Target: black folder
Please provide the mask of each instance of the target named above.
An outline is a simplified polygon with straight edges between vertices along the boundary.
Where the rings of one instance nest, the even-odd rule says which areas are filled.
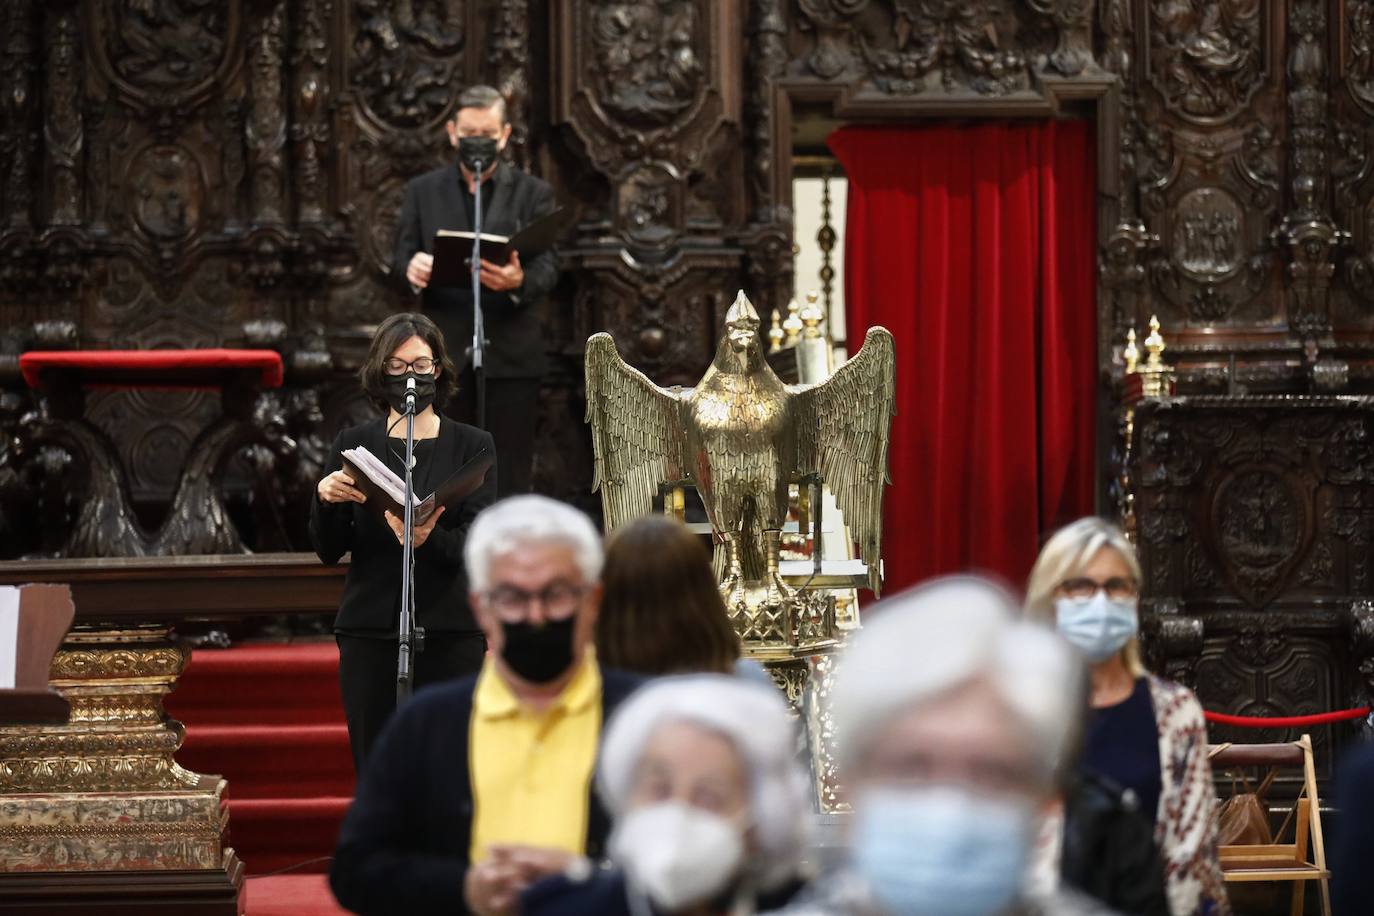
[[[571,211],[559,208],[524,227],[510,237],[482,232],[479,251],[481,259],[500,265],[508,263],[511,251],[517,251],[522,259],[526,261],[552,248],[572,223]],[[472,231],[441,230],[436,233],[433,246],[434,261],[429,287],[466,287],[471,284],[470,261],[475,236]]]

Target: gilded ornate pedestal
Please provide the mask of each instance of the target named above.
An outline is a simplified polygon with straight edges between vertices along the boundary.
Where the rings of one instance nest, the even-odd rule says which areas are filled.
[[[66,724],[0,728],[0,860],[4,860],[4,897],[42,901],[46,912],[93,912],[98,901],[133,890],[141,911],[238,915],[244,913],[243,865],[224,843],[228,814],[224,802],[225,780],[186,771],[172,759],[185,734],[181,724],[167,719],[161,704],[188,662],[189,651],[172,641],[168,626],[142,626],[123,629],[73,629],[52,662],[51,682],[71,704],[71,718]]]
[[[229,620],[266,613],[318,613],[337,607],[343,569],[321,566],[312,555],[261,555],[0,562],[0,584],[55,582],[70,584],[77,623],[52,661],[50,680],[72,706],[66,724],[0,727],[0,909],[15,904],[25,912],[79,916],[110,912],[142,916],[240,916],[244,911],[244,865],[226,844],[226,781],[186,771],[173,758],[184,736],[181,725],[166,718],[162,705],[189,661],[189,651],[172,640],[171,627],[184,618]]]
[[[183,770],[172,757],[184,737],[181,725],[165,718],[161,704],[185,666],[190,653],[170,640],[168,628],[156,626],[117,630],[74,630],[52,662],[51,682],[72,704],[71,721],[60,725],[14,727],[0,730],[0,840],[6,871],[57,872],[126,869],[235,869],[235,855],[221,843],[228,818],[223,804],[224,780]]]

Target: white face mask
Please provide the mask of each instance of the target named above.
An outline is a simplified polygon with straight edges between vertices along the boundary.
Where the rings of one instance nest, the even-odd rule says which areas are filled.
[[[1055,601],[1057,629],[1063,637],[1082,651],[1093,664],[1104,661],[1122,649],[1138,630],[1137,600],[1133,598],[1118,600],[1111,599],[1100,589],[1091,598],[1083,600],[1060,598]]]
[[[688,905],[708,900],[723,892],[739,872],[744,852],[740,828],[725,818],[680,802],[667,802],[634,809],[617,822],[609,842],[610,857],[625,869],[632,884],[643,889],[654,903],[667,911],[676,911]]]

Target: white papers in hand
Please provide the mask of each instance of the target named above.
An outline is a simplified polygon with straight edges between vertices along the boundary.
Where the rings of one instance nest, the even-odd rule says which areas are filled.
[[[366,448],[360,446],[344,450],[342,454],[348,459],[399,505],[404,505],[404,481]],[[419,507],[422,500],[412,491],[412,506]]]
[[[19,608],[20,591],[18,587],[10,586],[0,586],[0,689],[13,689],[16,685]]]

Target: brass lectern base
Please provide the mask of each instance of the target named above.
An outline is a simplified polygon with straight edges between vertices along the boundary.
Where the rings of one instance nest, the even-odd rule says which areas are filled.
[[[230,848],[223,853],[223,868],[186,870],[132,870],[89,872],[48,872],[0,873],[0,913],[51,914],[58,916],[145,916],[244,916],[246,905],[244,890],[244,865]]]
[[[0,727],[0,910],[34,913],[85,914],[98,913],[239,916],[245,911],[243,865],[224,842],[228,818],[223,778],[186,771],[173,760],[185,730],[166,717],[161,704],[186,665],[189,651],[174,640],[166,626],[138,626],[123,628],[77,627],[51,662],[50,681],[71,707],[67,722]]]

